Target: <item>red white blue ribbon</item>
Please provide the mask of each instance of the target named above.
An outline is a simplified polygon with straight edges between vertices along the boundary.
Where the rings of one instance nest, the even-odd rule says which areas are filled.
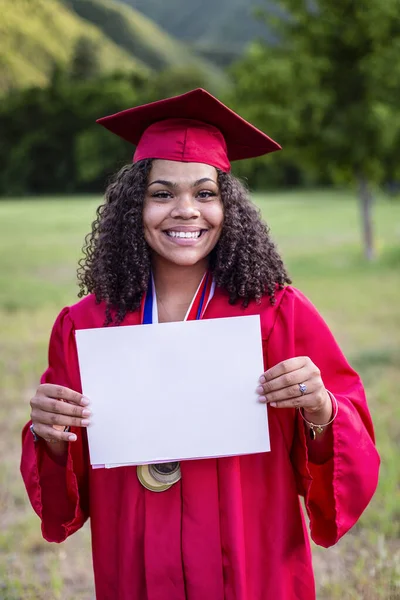
[[[215,283],[210,272],[207,271],[204,275],[192,300],[184,320],[198,320],[202,318],[207,307],[214,294],[215,288]],[[153,277],[151,275],[150,279],[148,289],[142,301],[141,312],[141,320],[142,324],[151,324],[159,322],[158,317],[156,291]]]

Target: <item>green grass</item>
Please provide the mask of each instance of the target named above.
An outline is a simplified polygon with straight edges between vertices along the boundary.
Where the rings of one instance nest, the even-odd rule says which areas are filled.
[[[374,212],[378,258],[374,264],[366,264],[362,257],[356,203],[350,193],[321,191],[256,195],[255,199],[261,208],[287,264],[295,285],[308,295],[326,319],[346,354],[364,379],[376,430],[377,443],[382,457],[380,484],[373,501],[356,526],[336,547],[326,550],[313,548],[319,600],[381,600],[400,598],[400,550],[398,542],[400,515],[398,443],[400,439],[400,369],[400,204],[379,199]],[[1,383],[0,416],[0,599],[90,600],[93,596],[89,535],[87,527],[60,546],[50,545],[41,540],[38,520],[29,506],[18,471],[21,426],[28,418],[30,397],[45,366],[50,327],[61,308],[76,301],[75,267],[85,235],[89,229],[99,197],[0,202],[0,379]]]

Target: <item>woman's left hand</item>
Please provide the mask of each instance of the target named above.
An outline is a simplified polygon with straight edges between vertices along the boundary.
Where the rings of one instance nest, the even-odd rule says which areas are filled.
[[[284,408],[303,407],[304,412],[313,417],[313,423],[319,416],[322,422],[326,422],[331,418],[332,406],[331,400],[322,380],[320,371],[309,357],[296,357],[281,362],[269,369],[260,377],[259,386],[256,391],[259,395],[259,400],[267,403],[276,408]]]

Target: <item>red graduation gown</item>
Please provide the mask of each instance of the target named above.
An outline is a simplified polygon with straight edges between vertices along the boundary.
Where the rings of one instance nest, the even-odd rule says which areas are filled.
[[[219,289],[208,306],[204,319],[251,314],[261,314],[265,368],[295,356],[308,356],[320,368],[325,385],[338,399],[339,411],[333,426],[332,458],[318,466],[308,461],[304,425],[295,409],[269,409],[271,452],[265,454],[182,462],[182,481],[163,493],[154,493],[144,489],[138,481],[135,467],[92,470],[89,465],[86,430],[75,429],[79,441],[70,444],[67,466],[59,465],[47,455],[42,441],[35,445],[27,425],[23,432],[22,474],[32,506],[41,518],[43,536],[47,541],[60,542],[80,528],[90,515],[97,600],[277,600],[313,600],[315,593],[308,534],[298,495],[304,496],[313,541],[325,547],[335,544],[358,519],[372,497],[377,484],[379,459],[374,443],[373,429],[360,379],[348,364],[324,321],[310,302],[296,289],[288,287],[277,293],[277,303],[271,307],[266,296],[259,305],[253,302],[247,309],[229,305],[226,294]],[[49,366],[41,381],[63,385],[81,391],[74,333],[76,329],[102,327],[104,320],[104,305],[96,305],[92,295],[62,311],[55,322],[49,346]],[[124,325],[139,323],[139,312],[127,315]]]

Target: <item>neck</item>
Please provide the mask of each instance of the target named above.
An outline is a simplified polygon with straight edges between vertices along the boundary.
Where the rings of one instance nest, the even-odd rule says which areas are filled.
[[[207,269],[208,265],[207,260],[201,261],[195,265],[189,266],[180,266],[164,261],[160,256],[153,260],[152,266],[153,274],[157,296],[162,299],[174,297],[178,302],[190,302],[194,295]]]

